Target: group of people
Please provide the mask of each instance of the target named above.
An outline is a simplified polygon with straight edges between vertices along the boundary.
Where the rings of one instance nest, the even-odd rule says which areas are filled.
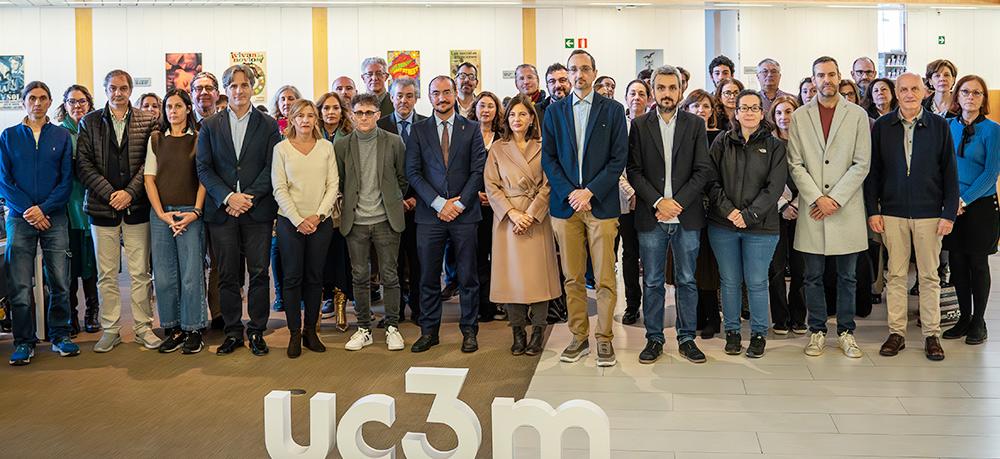
[[[917,260],[921,325],[927,359],[944,359],[940,338],[964,338],[969,345],[986,341],[985,312],[990,281],[988,255],[996,251],[1000,226],[995,185],[1000,167],[1000,125],[985,118],[989,108],[986,82],[972,74],[959,79],[954,65],[945,59],[929,64],[926,79],[909,72],[894,80],[877,79],[872,60],[856,59],[848,81],[833,58],[818,57],[797,96],[780,91],[781,64],[766,58],[756,66],[761,91],[745,89],[725,55],[712,60],[708,70],[716,91],[687,90],[688,71],[668,65],[643,72],[625,86],[625,106],[614,100],[615,79],[598,75],[596,59],[583,49],[545,70],[546,95],[535,67],[524,63],[515,72],[516,95],[502,100],[492,92],[475,93],[480,69],[468,62],[459,65],[456,78],[436,75],[427,86],[432,116],[416,114],[416,80],[388,77],[386,61],[370,57],[362,63],[363,94],[347,76],[334,79],[332,91],[309,102],[292,86],[280,87],[267,114],[250,105],[255,75],[246,65],[232,65],[221,76],[200,72],[187,90],[131,100],[132,78],[116,69],[103,80],[108,105],[97,109],[87,88],[75,84],[64,92],[55,126],[47,116],[54,97],[44,82],[29,82],[23,90],[26,118],[0,135],[0,192],[10,210],[6,259],[15,342],[11,365],[29,364],[36,345],[31,294],[36,246],[41,245],[47,292],[47,339],[65,357],[81,352],[71,337],[80,331],[76,301],[78,280],[85,287],[84,331],[104,331],[93,351],[108,352],[121,342],[118,272],[125,251],[136,343],[163,352],[199,353],[206,328],[221,328],[226,337],[215,353],[225,356],[247,345],[255,356],[269,353],[264,336],[270,311],[268,267],[273,271],[277,310],[284,311],[290,333],[287,357],[326,350],[316,331],[321,317],[342,316],[344,303],[353,299],[358,327],[344,347],[353,352],[373,344],[375,328],[385,328],[384,343],[393,352],[407,347],[399,328],[407,304],[421,332],[409,350],[421,353],[439,344],[443,299],[458,293],[463,352],[476,352],[479,321],[506,316],[513,331],[512,355],[540,354],[546,326],[562,304],[573,339],[559,359],[576,363],[591,352],[587,289],[595,289],[597,366],[616,365],[612,327],[617,296],[615,265],[620,244],[626,308],[621,322],[634,325],[642,313],[647,342],[638,361],[653,364],[663,352],[666,283],[674,284],[678,353],[694,363],[707,361],[694,338],[724,332],[726,354],[742,354],[741,315],[749,319],[748,358],[764,356],[768,332],[810,334],[806,355],[823,354],[829,315],[836,315],[837,344],[848,358],[863,355],[854,338],[857,292],[884,270],[870,266],[885,248],[889,336],[879,354],[893,356],[905,347],[908,267],[912,256]],[[939,304],[943,247],[962,311],[958,324],[941,333]],[[153,332],[152,286],[164,337]],[[381,297],[386,315],[379,321],[371,307]],[[244,282],[249,322],[242,321]]]

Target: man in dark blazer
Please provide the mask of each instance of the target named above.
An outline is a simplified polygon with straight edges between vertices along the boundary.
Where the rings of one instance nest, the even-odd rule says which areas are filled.
[[[477,226],[481,219],[479,191],[483,186],[482,176],[486,158],[486,153],[479,125],[460,116],[455,111],[456,84],[449,76],[438,76],[431,80],[428,91],[435,115],[415,124],[406,144],[406,175],[418,198],[415,213],[421,273],[421,314],[418,320],[422,335],[411,347],[412,352],[422,352],[439,343],[438,334],[441,318],[441,289],[440,280],[445,243],[450,239],[455,251],[459,278],[461,311],[460,328],[463,334],[462,352],[473,352],[477,350],[479,282],[477,276]]]
[[[583,49],[571,52],[567,65],[573,88],[572,93],[547,108],[542,131],[542,166],[551,186],[550,209],[553,227],[560,251],[570,328],[575,338],[561,355],[561,361],[575,362],[589,353],[589,324],[585,276],[588,247],[595,274],[598,309],[596,337],[598,345],[597,366],[612,366],[617,364],[612,344],[613,312],[617,301],[614,245],[620,212],[618,183],[627,161],[628,148],[624,109],[621,104],[594,93],[593,86],[597,70],[593,57]]]
[[[218,355],[228,354],[243,346],[243,329],[240,290],[244,273],[240,256],[245,257],[249,276],[247,337],[254,355],[265,355],[269,350],[263,338],[269,314],[268,270],[272,229],[278,206],[272,195],[271,178],[271,165],[274,146],[281,140],[277,121],[253,109],[250,101],[254,80],[254,72],[246,65],[233,65],[223,73],[223,85],[229,100],[228,109],[204,120],[199,133],[197,149],[197,173],[207,191],[204,210],[204,219],[210,229],[211,245],[218,261],[220,274],[220,300],[227,338],[217,350]]]
[[[694,342],[697,319],[698,292],[694,274],[699,250],[701,229],[705,226],[704,189],[711,176],[705,123],[702,118],[677,108],[681,97],[681,78],[677,68],[664,65],[653,72],[651,79],[656,108],[633,120],[629,135],[628,179],[636,191],[635,223],[644,267],[643,313],[647,343],[639,357],[640,363],[653,363],[661,354],[665,340],[663,335],[666,255],[669,247],[673,254],[677,336],[680,355],[693,362],[702,364],[706,359]]]
[[[404,166],[405,147],[399,137],[377,127],[378,99],[374,94],[363,94],[355,97],[351,104],[355,122],[354,132],[336,141],[335,149],[338,167],[343,177],[339,185],[343,198],[340,231],[346,237],[351,263],[353,285],[358,322],[358,330],[345,346],[347,350],[359,350],[372,343],[370,278],[371,274],[370,247],[374,247],[385,292],[386,330],[386,342],[390,351],[402,350],[405,346],[403,338],[398,329],[400,305],[399,284],[397,270],[400,236],[404,229],[403,194],[407,188]]]
[[[416,225],[414,219],[417,198],[413,188],[408,188],[404,194],[403,205],[406,225],[400,242],[397,273],[400,280],[400,321],[404,320],[405,304],[409,305],[413,322],[417,321],[420,314],[420,265],[417,250]],[[416,80],[404,77],[393,80],[389,90],[395,110],[391,113],[384,115],[377,123],[378,127],[390,133],[399,135],[405,146],[414,124],[428,118],[415,112],[417,84]]]

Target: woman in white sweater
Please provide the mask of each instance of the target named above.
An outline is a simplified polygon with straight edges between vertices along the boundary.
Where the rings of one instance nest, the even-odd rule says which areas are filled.
[[[334,229],[330,217],[340,186],[333,145],[324,139],[319,127],[320,120],[314,105],[308,100],[300,99],[293,102],[287,114],[288,124],[283,134],[287,138],[275,146],[271,174],[274,196],[279,206],[276,228],[278,245],[283,265],[283,296],[290,337],[287,354],[291,359],[300,356],[302,345],[314,352],[324,352],[325,347],[317,335],[317,326],[319,318],[325,257],[308,255],[323,254],[327,252]],[[304,303],[304,327],[300,303]]]

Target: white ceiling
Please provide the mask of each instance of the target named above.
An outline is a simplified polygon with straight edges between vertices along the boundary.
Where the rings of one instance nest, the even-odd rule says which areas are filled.
[[[0,7],[124,7],[148,6],[159,7],[179,6],[202,7],[230,6],[239,7],[266,6],[309,7],[391,6],[418,6],[435,7],[440,6],[489,7],[626,7],[684,7],[731,8],[737,6],[801,6],[836,3],[850,7],[867,8],[889,7],[898,8],[900,3],[907,3],[911,6],[934,7],[949,8],[967,8],[955,4],[973,5],[987,7],[1000,5],[1000,0],[898,0],[893,5],[869,0],[772,0],[717,0],[713,1],[691,0],[494,0],[269,0],[265,1],[253,0],[0,0]]]

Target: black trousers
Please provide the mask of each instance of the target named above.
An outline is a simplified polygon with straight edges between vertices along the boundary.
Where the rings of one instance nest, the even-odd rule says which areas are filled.
[[[423,335],[437,335],[440,327],[442,312],[441,287],[441,275],[445,244],[450,240],[455,253],[455,257],[461,309],[460,328],[463,333],[478,333],[479,285],[477,269],[477,255],[478,223],[441,223],[417,224],[418,249],[421,261],[421,314],[418,321]]]
[[[960,320],[964,321],[970,317],[974,322],[983,320],[991,286],[991,276],[988,258],[987,254],[973,254],[961,253],[953,250],[948,252],[951,272],[951,282],[955,288],[961,313]]]
[[[491,276],[491,253],[492,249],[493,221],[494,214],[491,208],[487,206],[482,206],[481,210],[483,220],[478,224],[477,231],[477,270],[479,282],[479,312],[480,316],[487,316],[491,319],[496,313],[496,307],[489,299],[490,294]]]
[[[225,326],[224,330],[227,336],[242,337],[244,328],[242,321],[242,301],[240,291],[245,273],[249,275],[249,282],[247,300],[247,311],[250,319],[246,327],[249,333],[262,333],[266,330],[269,313],[269,280],[268,271],[270,256],[272,222],[256,222],[246,215],[236,218],[227,216],[225,222],[209,225],[213,252],[218,261],[219,275],[220,305]]]
[[[639,243],[635,223],[634,212],[630,212],[619,217],[618,237],[616,239],[616,254],[619,242],[622,247],[622,270],[623,282],[625,290],[626,312],[638,312],[641,306],[642,292],[640,274]]]
[[[298,306],[304,303],[305,329],[315,329],[319,319],[325,261],[325,257],[313,255],[327,253],[333,231],[332,221],[328,220],[320,223],[314,233],[307,235],[300,233],[287,217],[278,216],[276,229],[278,248],[281,254],[283,278],[282,285],[287,325],[290,330],[299,331],[303,329],[303,310]]]
[[[781,219],[779,227],[779,239],[769,271],[769,290],[771,317],[774,324],[790,327],[796,324],[805,324],[806,311],[802,289],[803,283],[804,261],[801,254],[793,248],[795,222]],[[785,275],[786,265],[791,270],[792,278],[788,290],[786,290]]]
[[[324,299],[333,299],[335,289],[340,289],[346,296],[350,300],[354,300],[352,275],[351,272],[350,259],[346,239],[337,228],[334,228],[327,253],[324,269]]]
[[[409,305],[411,316],[416,321],[420,315],[420,285],[421,265],[417,247],[417,235],[416,224],[414,220],[414,212],[410,211],[405,214],[406,225],[400,241],[397,273],[400,280],[400,316],[404,316],[405,305]]]

